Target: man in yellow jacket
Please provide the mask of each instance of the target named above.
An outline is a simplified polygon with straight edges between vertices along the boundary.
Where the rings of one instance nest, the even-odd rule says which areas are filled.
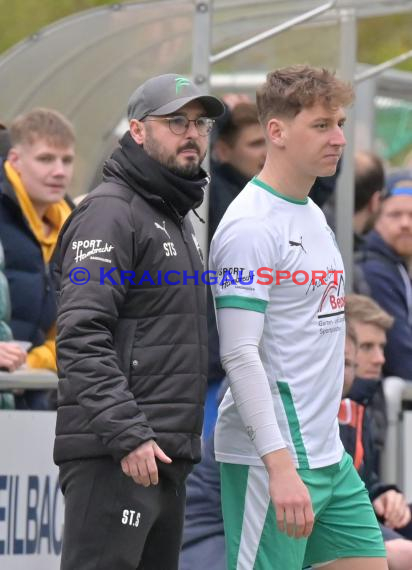
[[[5,272],[9,282],[12,308],[11,327],[15,339],[28,341],[33,344],[26,361],[29,367],[56,370],[55,341],[56,299],[49,269],[49,263],[55,247],[60,230],[72,208],[64,197],[73,175],[74,147],[75,138],[72,126],[59,112],[38,108],[16,118],[10,126],[11,147],[6,161],[0,165],[0,236],[5,252]],[[30,391],[17,398],[16,406],[21,408],[44,409],[48,406],[44,393]]]

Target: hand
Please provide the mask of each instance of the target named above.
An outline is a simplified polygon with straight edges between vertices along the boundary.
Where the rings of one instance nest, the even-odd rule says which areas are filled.
[[[297,538],[304,537],[308,537],[312,533],[314,522],[314,516],[310,494],[307,488],[299,476],[294,465],[291,457],[287,449],[282,449],[277,451],[270,453],[262,457],[269,474],[269,491],[272,502],[275,509],[278,528],[281,532],[285,532],[289,536]]]
[[[146,487],[158,484],[158,471],[156,463],[156,458],[165,463],[171,463],[172,461],[161,449],[154,440],[149,440],[139,446],[125,457],[121,461],[121,466],[124,474],[132,478],[138,484]]]
[[[18,345],[11,342],[0,342],[0,368],[4,368],[11,372],[13,372],[23,365],[26,360],[27,353],[21,349]]]
[[[377,515],[384,520],[384,524],[390,528],[402,528],[411,521],[411,513],[409,505],[407,504],[403,494],[395,490],[388,490],[373,501],[373,506]]]

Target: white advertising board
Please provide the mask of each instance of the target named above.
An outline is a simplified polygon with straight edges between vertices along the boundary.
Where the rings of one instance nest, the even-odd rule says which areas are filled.
[[[0,569],[5,570],[58,570],[61,550],[64,508],[63,498],[58,486],[58,470],[52,461],[56,412],[0,411]]]

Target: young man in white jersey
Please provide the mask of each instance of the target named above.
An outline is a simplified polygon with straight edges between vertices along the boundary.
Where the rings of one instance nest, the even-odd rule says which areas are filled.
[[[222,362],[231,384],[220,407],[215,439],[216,459],[221,462],[222,500],[226,539],[228,570],[298,570],[309,565],[330,570],[386,570],[387,566],[381,534],[366,491],[339,439],[338,413],[343,385],[345,330],[344,313],[344,268],[337,244],[321,210],[307,196],[317,176],[333,176],[345,144],[343,129],[346,107],[353,99],[353,89],[325,69],[298,66],[278,70],[268,74],[266,82],[257,93],[259,118],[265,131],[268,151],[264,167],[231,204],[221,221],[211,245],[210,268],[217,276],[213,289],[217,313]]]

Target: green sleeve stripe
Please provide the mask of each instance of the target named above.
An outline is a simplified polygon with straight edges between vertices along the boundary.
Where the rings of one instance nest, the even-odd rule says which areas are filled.
[[[229,295],[215,298],[216,307],[217,309],[224,308],[237,308],[259,312],[264,313],[266,309],[268,302],[260,299],[254,298],[245,297],[233,295]]]

